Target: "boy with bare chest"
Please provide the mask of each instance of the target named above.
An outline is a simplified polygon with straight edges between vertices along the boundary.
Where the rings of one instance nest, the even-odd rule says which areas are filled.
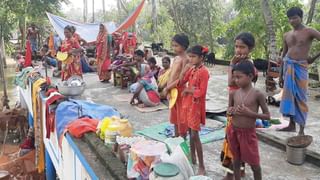
[[[280,87],[283,87],[283,93],[281,102],[280,107],[280,112],[285,116],[290,117],[290,122],[288,127],[281,129],[281,131],[296,131],[296,122],[300,125],[299,135],[304,135],[304,127],[306,122],[308,110],[307,103],[308,74],[308,64],[313,63],[318,56],[311,58],[309,58],[309,53],[312,43],[313,39],[320,40],[320,32],[314,29],[307,27],[302,24],[303,11],[298,7],[292,7],[287,11],[287,15],[289,22],[294,29],[284,34],[282,61],[282,65],[280,79],[279,83]]]
[[[231,151],[233,156],[234,176],[235,180],[241,180],[240,169],[241,162],[248,163],[252,168],[255,180],[260,180],[262,179],[258,146],[258,140],[256,134],[255,125],[256,119],[269,120],[270,118],[270,114],[266,103],[264,94],[258,90],[252,87],[252,80],[254,76],[254,66],[252,62],[248,61],[243,61],[234,66],[232,71],[233,77],[237,85],[237,86],[241,88],[229,94],[229,105],[228,114],[232,116],[231,125],[227,130],[227,136]],[[259,113],[259,108],[262,108],[262,113]]]

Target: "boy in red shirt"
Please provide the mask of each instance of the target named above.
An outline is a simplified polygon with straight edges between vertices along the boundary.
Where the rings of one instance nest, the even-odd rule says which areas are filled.
[[[205,102],[206,95],[209,77],[209,73],[207,69],[203,63],[207,53],[208,53],[208,48],[197,45],[188,50],[188,56],[191,62],[183,70],[180,76],[180,80],[179,84],[182,85],[188,83],[188,86],[183,90],[182,95],[183,96],[182,103],[182,111],[185,115],[186,118],[190,136],[190,144],[192,160],[193,164],[196,164],[196,151],[199,162],[199,166],[198,175],[205,175],[205,169],[203,160],[203,156],[202,145],[199,136],[200,124],[205,124],[206,113]],[[192,64],[191,68],[187,67]]]

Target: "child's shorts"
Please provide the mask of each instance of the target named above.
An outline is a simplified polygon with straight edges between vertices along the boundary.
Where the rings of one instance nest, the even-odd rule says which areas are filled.
[[[260,164],[260,160],[258,146],[258,141],[255,128],[237,128],[232,125],[228,128],[227,132],[227,136],[231,151],[233,155],[233,159],[248,163],[250,165],[258,165]]]

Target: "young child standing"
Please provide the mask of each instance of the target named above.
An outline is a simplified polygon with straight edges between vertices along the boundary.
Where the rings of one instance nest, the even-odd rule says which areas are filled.
[[[178,84],[179,80],[179,77],[181,73],[183,68],[187,65],[189,61],[187,56],[186,49],[188,48],[189,44],[189,40],[187,36],[183,34],[176,34],[172,39],[172,47],[174,51],[177,56],[175,57],[171,68],[171,72],[168,80],[167,85],[163,90],[163,94],[167,95],[173,88],[177,88],[178,92],[178,96],[175,104],[170,110],[170,121],[173,125],[174,123],[175,133],[175,137],[182,136],[180,137],[185,137],[187,133],[188,129],[187,126],[187,122],[185,118],[183,113],[181,113],[182,105],[182,92],[184,89],[184,85],[180,85]]]
[[[258,147],[258,141],[255,128],[256,119],[269,120],[270,118],[270,114],[266,103],[264,94],[252,86],[252,80],[254,77],[255,72],[253,63],[249,61],[242,61],[235,65],[232,71],[234,79],[236,84],[240,89],[230,93],[229,102],[228,114],[232,116],[231,126],[227,130],[227,136],[230,147],[233,157],[233,162],[234,174],[235,180],[241,180],[240,172],[240,168],[241,162],[248,163],[252,168],[255,180],[260,180],[262,179],[259,154]],[[262,109],[262,113],[258,113],[259,107]]]
[[[182,94],[183,98],[182,102],[183,106],[183,112],[186,118],[190,136],[190,144],[192,160],[193,164],[196,164],[196,152],[199,162],[199,166],[198,175],[205,175],[205,169],[203,160],[203,156],[202,145],[199,136],[200,124],[205,124],[206,113],[205,102],[206,95],[209,77],[209,73],[207,69],[204,65],[204,60],[208,52],[208,48],[197,45],[188,50],[188,54],[192,68],[185,67],[182,72],[180,76],[180,80],[179,84],[182,85],[188,83],[188,86],[183,90]]]
[[[247,32],[243,32],[239,34],[235,37],[234,44],[234,48],[235,54],[231,60],[230,61],[230,66],[228,70],[228,85],[229,95],[240,88],[236,83],[233,77],[233,75],[232,70],[235,65],[243,61],[248,61],[252,62],[249,57],[252,50],[254,49],[255,45],[255,40],[252,34]],[[225,178],[223,179],[228,180],[233,180],[233,175],[232,154],[230,149],[229,146],[227,135],[226,136],[223,145],[223,147],[221,155],[221,160],[222,164],[226,169],[227,167],[227,173]],[[226,129],[228,129],[231,124],[231,120],[232,118],[231,116],[227,116],[227,124]],[[241,175],[245,177],[245,165],[246,164],[242,163],[241,168]],[[255,73],[255,75],[252,81],[252,82],[256,82],[257,78],[257,73]]]

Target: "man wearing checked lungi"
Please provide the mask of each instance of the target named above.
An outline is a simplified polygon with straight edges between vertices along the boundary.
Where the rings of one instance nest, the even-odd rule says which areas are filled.
[[[279,130],[282,131],[296,131],[296,123],[300,125],[299,135],[304,135],[304,129],[306,122],[308,110],[307,101],[308,75],[308,65],[314,62],[318,56],[311,58],[308,56],[312,43],[313,39],[320,40],[320,32],[314,29],[307,27],[302,24],[303,15],[303,11],[298,7],[292,7],[287,11],[287,15],[289,22],[294,29],[284,34],[283,50],[282,59],[282,65],[280,79],[279,83],[280,87],[283,87],[283,93],[281,102],[280,107],[280,111],[285,117],[290,117],[290,121],[289,126]]]

